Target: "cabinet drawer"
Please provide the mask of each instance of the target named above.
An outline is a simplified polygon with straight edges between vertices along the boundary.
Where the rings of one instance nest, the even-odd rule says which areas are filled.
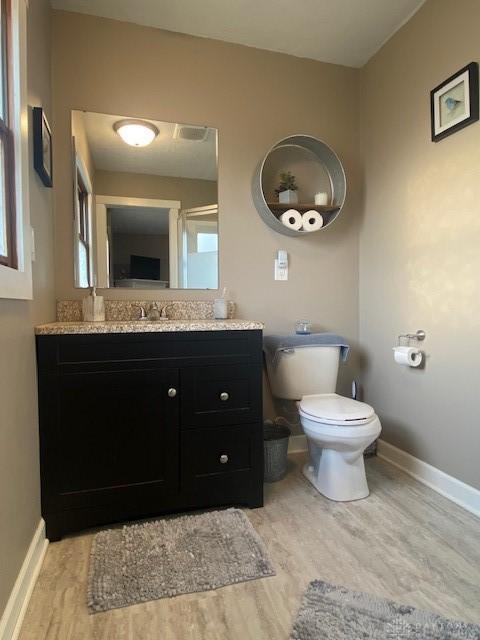
[[[182,435],[182,469],[186,477],[199,478],[214,475],[220,475],[245,470],[250,470],[252,465],[251,454],[251,431],[249,426],[207,429],[198,429],[186,431]]]
[[[203,504],[207,498],[217,504],[248,501],[254,487],[262,487],[263,471],[263,450],[261,424],[257,424],[195,429],[183,431],[181,437],[181,479],[182,489],[190,499],[192,504]]]
[[[185,429],[200,426],[206,426],[228,425],[254,422],[260,419],[262,400],[261,396],[262,384],[260,366],[251,366],[233,365],[227,366],[194,367],[182,371],[182,425]]]
[[[148,364],[154,361],[170,366],[187,366],[201,364],[212,365],[262,363],[262,331],[212,331],[192,332],[181,332],[121,334],[37,336],[38,365],[41,370],[54,369],[59,366],[68,370],[80,367],[99,368],[112,367],[119,363],[130,362],[136,366],[143,361]]]

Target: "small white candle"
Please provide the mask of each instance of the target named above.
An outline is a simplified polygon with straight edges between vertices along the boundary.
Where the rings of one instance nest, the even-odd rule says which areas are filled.
[[[315,195],[315,204],[319,206],[326,206],[328,203],[328,194],[325,192],[320,192],[316,194]]]

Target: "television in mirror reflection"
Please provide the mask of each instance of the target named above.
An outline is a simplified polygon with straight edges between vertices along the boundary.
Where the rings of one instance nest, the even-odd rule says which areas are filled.
[[[209,127],[147,120],[72,110],[72,135],[74,154],[74,258],[75,287],[158,289],[173,288],[218,289],[217,129]]]

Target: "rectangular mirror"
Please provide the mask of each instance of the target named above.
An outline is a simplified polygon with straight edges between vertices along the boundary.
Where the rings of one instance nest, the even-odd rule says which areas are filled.
[[[74,274],[76,287],[159,289],[169,288],[190,289],[218,289],[218,212],[217,177],[217,130],[210,127],[147,120],[72,110],[72,133],[74,164]]]

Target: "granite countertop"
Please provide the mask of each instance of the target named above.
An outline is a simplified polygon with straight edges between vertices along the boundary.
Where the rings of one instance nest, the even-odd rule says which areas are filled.
[[[190,331],[252,330],[261,330],[265,327],[262,322],[237,319],[214,320],[208,319],[190,320],[130,321],[76,322],[56,322],[40,325],[34,328],[36,335],[62,335],[139,333],[179,332]]]

